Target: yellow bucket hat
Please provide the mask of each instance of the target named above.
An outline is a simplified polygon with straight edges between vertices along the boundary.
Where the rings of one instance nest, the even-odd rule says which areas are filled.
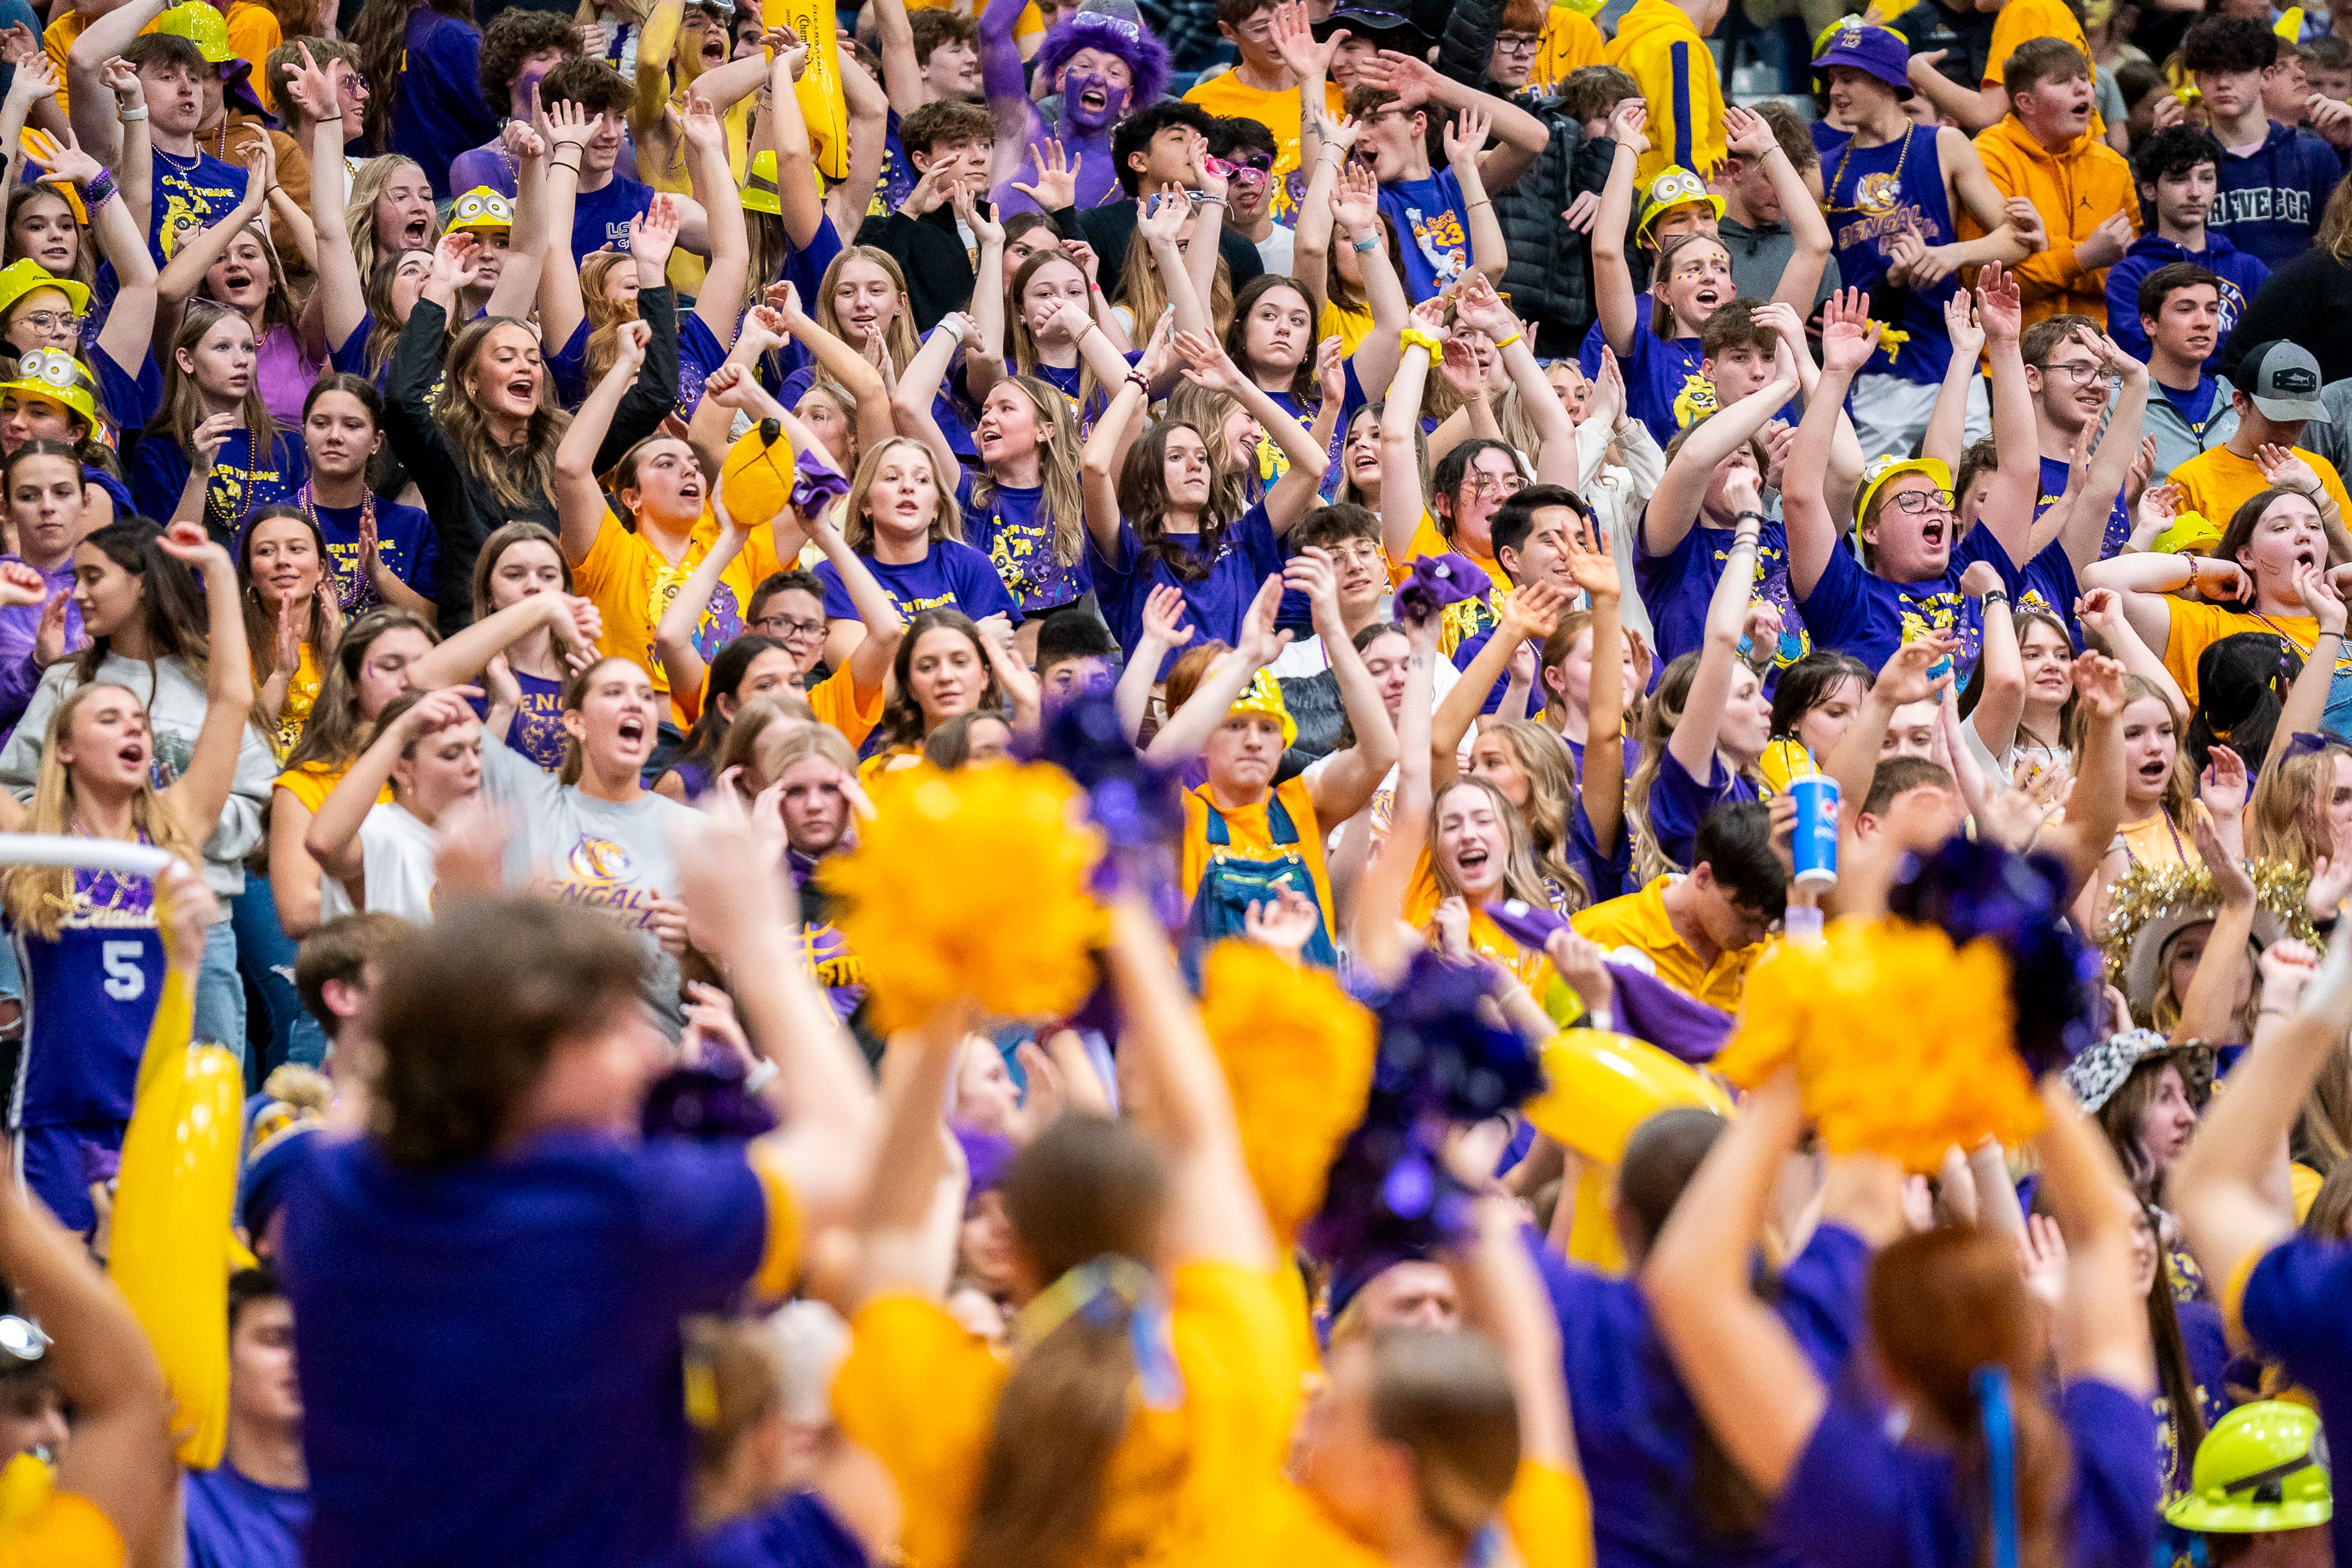
[[[1647,242],[1654,221],[1673,207],[1697,203],[1710,204],[1715,216],[1719,220],[1726,210],[1726,198],[1710,191],[1697,174],[1685,168],[1671,165],[1653,178],[1647,193],[1635,234],[1637,243]]]
[[[1931,478],[1943,491],[1949,493],[1953,487],[1952,475],[1948,466],[1938,459],[1882,458],[1864,467],[1863,487],[1857,498],[1854,515],[1857,521],[1868,516],[1871,501],[1880,488],[1887,482],[1905,474],[1916,473]]]
[[[1275,720],[1280,726],[1286,749],[1297,742],[1297,724],[1288,710],[1278,682],[1265,668],[1260,668],[1253,678],[1251,684],[1233,705],[1231,714],[1256,714]]]
[[[57,277],[28,258],[0,268],[0,318],[28,294],[43,289],[55,289],[66,295],[73,310],[78,314],[87,313],[90,300],[90,290],[76,279]]]
[[[446,227],[448,232],[511,229],[513,223],[512,206],[505,196],[487,186],[478,186],[459,195],[452,202]]]
[[[229,45],[225,18],[221,11],[201,0],[190,0],[164,10],[151,28],[153,32],[184,37],[194,43],[207,62],[218,66],[239,58]]]
[[[16,376],[0,382],[0,394],[12,393],[43,398],[68,409],[94,431],[101,425],[97,402],[97,384],[90,372],[74,356],[55,349],[37,349],[19,358]]]

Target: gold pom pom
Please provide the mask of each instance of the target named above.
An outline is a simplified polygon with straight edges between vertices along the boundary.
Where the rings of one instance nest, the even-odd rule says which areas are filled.
[[[1799,1072],[1806,1109],[1832,1152],[1874,1152],[1914,1172],[1934,1173],[1949,1145],[1970,1148],[1989,1135],[2012,1144],[2031,1137],[2041,1126],[2042,1108],[2030,1076],[2015,1050],[2007,959],[1995,943],[1983,938],[1957,950],[1942,930],[1895,921],[1832,922],[1820,945],[1781,944],[1749,972],[1738,1030],[1714,1065],[1724,1076],[1752,1089],[1790,1061]]]
[[[863,961],[877,1026],[886,1030],[917,1026],[943,1005],[967,995],[997,1017],[1040,1019],[1060,1016],[1078,1007],[1096,983],[1092,953],[1107,936],[1106,912],[1088,891],[1088,877],[1101,852],[1100,835],[1082,819],[1077,788],[1064,773],[1047,764],[988,763],[945,773],[915,768],[884,773],[870,786],[878,817],[863,826],[856,848],[824,863],[824,885],[847,903],[840,921],[850,947]]]
[[[1202,967],[1202,1024],[1221,1060],[1233,1098],[1245,1162],[1281,1245],[1287,1247],[1299,1226],[1321,1207],[1328,1172],[1341,1142],[1363,1116],[1373,1071],[1377,1030],[1372,1014],[1346,994],[1328,970],[1293,963],[1256,942],[1229,939],[1212,948]]]
[[[2122,987],[2130,963],[2132,949],[2144,931],[2179,910],[2200,910],[2209,915],[2219,911],[2220,899],[2209,868],[2135,863],[2111,884],[2106,898],[2106,927],[2102,939],[2107,983]],[[2316,934],[2305,904],[2310,874],[2284,860],[2267,858],[2247,861],[2245,868],[2256,889],[2256,907],[2274,919],[2281,935],[2315,943]]]

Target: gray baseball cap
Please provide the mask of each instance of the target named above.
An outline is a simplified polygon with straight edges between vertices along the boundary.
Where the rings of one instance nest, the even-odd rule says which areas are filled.
[[[2246,393],[2263,416],[2275,421],[2332,422],[2319,397],[2323,378],[2315,356],[2289,340],[2273,340],[2251,347],[2242,360],[2234,384]]]

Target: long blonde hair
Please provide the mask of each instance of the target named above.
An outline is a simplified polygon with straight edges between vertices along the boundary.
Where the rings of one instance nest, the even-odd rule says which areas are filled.
[[[1066,402],[1057,389],[1029,375],[1013,375],[1003,382],[1021,392],[1032,406],[1041,429],[1037,448],[1041,488],[1040,506],[1051,522],[1055,563],[1066,568],[1078,563],[1084,552],[1083,499],[1078,436]],[[971,503],[976,511],[985,509],[992,503],[997,483],[984,468],[973,479]]]
[[[412,158],[388,153],[367,160],[352,177],[347,197],[345,222],[347,237],[360,275],[362,292],[373,279],[377,265],[373,211],[384,185],[395,171],[404,164],[424,173]],[[421,248],[430,253],[436,248],[443,232],[437,205],[428,222],[428,233]],[[389,247],[393,258],[396,258],[403,247]]]
[[[435,416],[471,475],[481,479],[499,501],[518,510],[553,507],[555,452],[572,417],[554,403],[551,377],[542,366],[537,406],[529,420],[524,440],[512,449],[499,446],[465,382],[490,333],[504,325],[533,330],[514,317],[485,317],[469,323],[458,335],[448,354],[445,376],[435,404]]]
[[[953,485],[940,472],[929,446],[910,437],[891,437],[862,456],[844,504],[841,525],[844,541],[854,552],[872,553],[877,531],[866,509],[868,496],[880,464],[887,454],[903,447],[919,453],[932,472],[939,503],[928,534],[932,545],[944,542],[962,542],[961,517]]]
[[[1533,863],[1541,879],[1559,889],[1561,898],[1548,900],[1557,906],[1565,900],[1563,913],[1584,907],[1591,902],[1591,890],[1569,857],[1569,832],[1579,800],[1573,756],[1559,733],[1536,721],[1518,720],[1486,724],[1480,732],[1496,737],[1510,748],[1528,785],[1528,802],[1519,816],[1528,832]]]
[[[2320,856],[2337,857],[2328,820],[2336,758],[2352,756],[2352,749],[2332,741],[2316,750],[2288,756],[2282,745],[2262,772],[2249,803],[2245,822],[2246,847],[2250,859],[2275,858],[2307,872]]]
[[[1439,808],[1445,795],[1457,789],[1471,788],[1488,795],[1498,821],[1503,822],[1507,839],[1500,898],[1517,899],[1541,909],[1549,903],[1541,871],[1538,868],[1527,823],[1519,811],[1489,779],[1464,776],[1440,793],[1433,803],[1431,818],[1433,846]],[[1440,894],[1446,898],[1465,896],[1465,889],[1448,868],[1444,857],[1433,852],[1429,861]]]
[[[96,691],[111,689],[137,699],[128,689],[110,682],[92,682],[72,689],[51,714],[44,736],[27,830],[38,834],[64,834],[72,831],[79,809],[69,768],[60,758],[59,742],[69,734],[75,713]],[[16,865],[0,875],[0,901],[12,923],[47,941],[56,939],[65,915],[72,910],[74,872],[70,868]],[[194,868],[202,869],[201,850],[194,837],[154,786],[152,772],[138,784],[131,804],[131,820],[147,843],[167,850]]]
[[[873,246],[855,245],[843,249],[828,267],[819,286],[814,318],[823,330],[846,341],[834,300],[841,271],[853,260],[866,261],[881,268],[898,293],[898,306],[883,335],[895,374],[902,374],[920,345],[913,323],[904,271],[891,254]]]

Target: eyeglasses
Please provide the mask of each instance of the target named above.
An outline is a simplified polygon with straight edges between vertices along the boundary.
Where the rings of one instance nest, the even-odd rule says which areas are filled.
[[[86,319],[84,315],[68,311],[48,310],[29,311],[18,319],[37,331],[51,332],[78,330]]]
[[[2083,362],[2049,363],[2039,367],[2045,377],[2062,377],[2078,384],[2085,384],[2103,377],[2107,374],[2105,366],[2095,360]]]
[[[806,621],[782,615],[771,615],[752,623],[757,629],[782,641],[822,639],[827,631],[827,622],[822,619]]]
[[[1535,52],[1540,44],[1540,35],[1522,33],[1497,33],[1494,38],[1494,47],[1496,52],[1516,54]]]
[[[1526,488],[1527,480],[1518,475],[1498,476],[1487,473],[1475,473],[1470,478],[1470,484],[1474,494],[1481,498],[1512,495]]]
[[[1895,493],[1888,498],[1888,503],[1896,510],[1909,515],[1920,515],[1940,510],[1949,512],[1954,507],[1954,497],[1950,491],[1942,489],[1906,490]]]

